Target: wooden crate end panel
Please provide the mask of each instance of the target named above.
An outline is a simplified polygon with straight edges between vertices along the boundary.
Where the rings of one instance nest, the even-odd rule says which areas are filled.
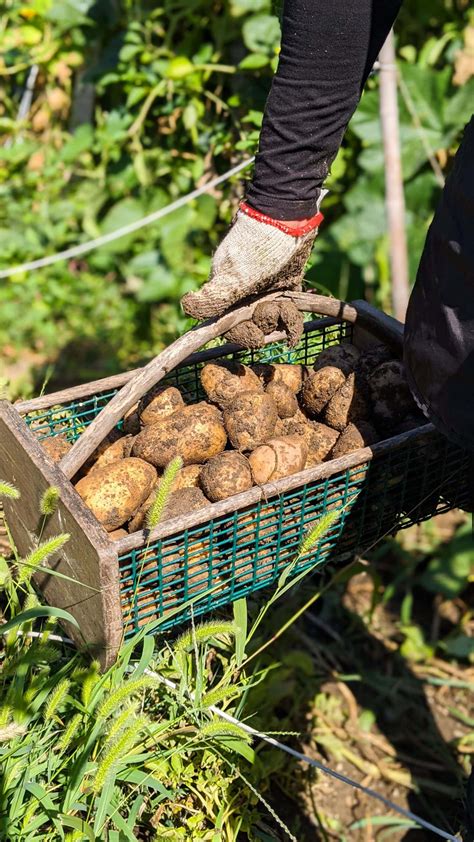
[[[86,508],[66,478],[43,450],[14,408],[2,402],[0,406],[0,477],[16,486],[21,494],[20,501],[4,500],[5,515],[21,556],[25,556],[38,545],[42,518],[39,511],[39,502],[44,491],[53,485],[59,489],[59,499],[56,512],[44,522],[41,540],[63,533],[69,533],[71,537],[61,552],[60,557],[52,562],[51,567],[74,581],[65,580],[44,572],[36,574],[35,581],[49,604],[70,611],[80,625],[80,631],[69,625],[67,631],[77,644],[87,643],[102,649],[116,650],[122,624],[119,596],[118,554],[93,516]]]

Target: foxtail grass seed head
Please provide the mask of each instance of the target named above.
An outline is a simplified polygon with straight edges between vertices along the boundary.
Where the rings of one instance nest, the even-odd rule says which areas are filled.
[[[223,722],[219,720],[217,720],[202,726],[199,733],[201,737],[208,738],[214,738],[221,739],[226,737],[235,739],[236,738],[250,743],[252,739],[251,735],[250,735],[237,726],[232,723]]]
[[[47,703],[44,713],[44,717],[46,722],[57,719],[57,711],[62,705],[68,693],[70,685],[70,681],[67,679],[62,679],[52,692]]]
[[[202,707],[210,707],[220,703],[234,698],[240,694],[243,690],[243,688],[234,686],[224,687],[212,689],[203,695],[202,700]]]
[[[117,708],[127,702],[135,695],[142,691],[156,686],[156,680],[147,676],[143,676],[135,680],[130,680],[126,681],[110,693],[100,706],[98,712],[99,717],[105,719],[109,717],[112,713],[116,713]]]
[[[335,510],[327,513],[316,522],[315,526],[311,527],[303,538],[298,549],[297,560],[312,550],[314,546],[321,537],[325,537],[330,528],[333,524],[340,516],[342,512],[341,510]]]
[[[57,487],[51,486],[44,491],[40,501],[40,513],[44,516],[50,516],[54,514],[57,508],[59,500],[59,491]]]
[[[40,603],[36,593],[28,593],[26,596],[23,607],[24,611],[38,607]]]
[[[14,722],[10,722],[10,723],[0,728],[0,743],[7,742],[23,735],[26,733],[27,729],[26,725],[18,724]]]
[[[222,635],[235,635],[236,631],[235,623],[231,621],[214,622],[210,621],[202,624],[191,630],[182,634],[176,641],[173,648],[176,653],[192,650],[195,644],[200,644],[207,641],[212,638]]]
[[[58,748],[63,752],[67,750],[75,738],[83,721],[83,714],[77,713],[70,720],[58,741]]]
[[[115,773],[120,763],[123,759],[137,743],[143,730],[149,726],[149,720],[145,717],[139,717],[134,719],[133,724],[124,731],[120,738],[110,750],[107,755],[99,765],[95,776],[92,782],[92,788],[95,793],[101,792],[110,779]]]
[[[115,744],[125,729],[131,725],[136,721],[137,713],[137,704],[133,702],[125,708],[113,721],[104,743],[104,750],[107,750],[110,746]]]
[[[153,503],[147,513],[146,520],[146,528],[150,531],[157,527],[160,521],[167,502],[170,495],[173,484],[177,474],[183,466],[183,460],[179,456],[172,459],[167,466],[159,483],[158,489]]]
[[[100,666],[98,662],[94,661],[87,670],[84,671],[83,676],[81,676],[81,698],[85,707],[87,707],[90,701],[93,689],[100,679]]]
[[[19,499],[21,495],[17,488],[10,483],[6,481],[0,480],[0,497],[3,497],[11,499]]]
[[[70,535],[66,533],[51,538],[43,542],[24,559],[22,560],[18,577],[18,585],[29,583],[36,569],[41,566],[52,556],[61,549],[70,540]]]

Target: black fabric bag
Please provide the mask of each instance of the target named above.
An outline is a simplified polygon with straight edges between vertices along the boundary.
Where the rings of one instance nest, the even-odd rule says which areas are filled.
[[[466,448],[474,451],[474,116],[467,127],[428,233],[406,316],[404,358],[411,390],[418,404],[436,427],[449,438]]]

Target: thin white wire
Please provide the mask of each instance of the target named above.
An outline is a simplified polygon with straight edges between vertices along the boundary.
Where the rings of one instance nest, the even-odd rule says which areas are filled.
[[[2,279],[10,277],[20,272],[25,272],[51,265],[64,260],[74,258],[136,231],[163,218],[198,197],[210,191],[215,187],[229,179],[253,163],[255,157],[251,157],[230,169],[226,172],[164,207],[142,218],[96,238],[54,254],[8,268],[0,271],[0,278]]]
[[[220,718],[235,726],[255,738],[259,739],[316,768],[323,773],[357,789],[382,803],[387,807],[443,838],[452,842],[460,842],[457,838],[425,820],[413,812],[398,805],[379,793],[370,788],[365,786],[350,778],[333,770],[329,767],[266,734],[255,729],[215,706],[213,704],[207,709]],[[143,672],[176,692],[177,685],[170,680],[149,669],[145,669]]]

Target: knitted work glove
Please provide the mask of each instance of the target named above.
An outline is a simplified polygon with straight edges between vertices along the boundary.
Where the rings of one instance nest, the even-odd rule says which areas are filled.
[[[198,320],[221,315],[233,305],[250,296],[281,290],[301,290],[305,265],[308,259],[323,216],[319,211],[308,221],[297,228],[291,228],[282,221],[273,219],[259,212],[242,201],[232,226],[214,254],[209,280],[199,291],[187,293],[181,301],[185,312]],[[321,200],[326,191],[321,191]]]

